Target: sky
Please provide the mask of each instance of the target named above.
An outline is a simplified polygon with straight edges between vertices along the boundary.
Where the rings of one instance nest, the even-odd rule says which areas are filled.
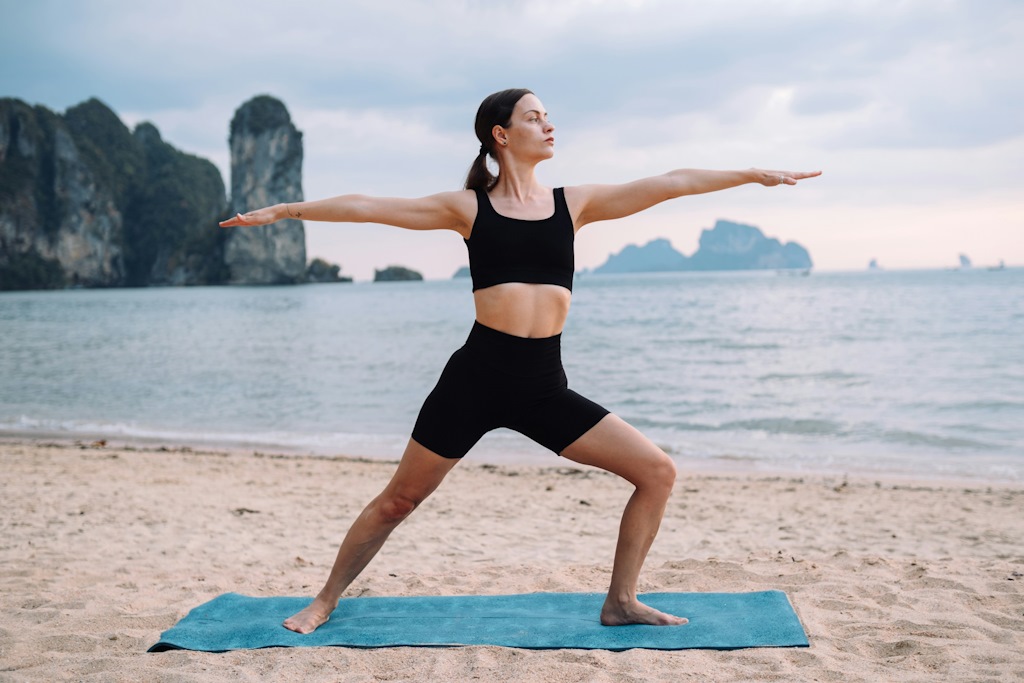
[[[576,237],[576,268],[594,268],[625,246],[664,236],[683,254],[693,255],[702,231],[722,219],[753,225],[783,242],[796,241],[808,249],[818,271],[864,270],[872,258],[885,270],[955,267],[962,252],[977,265],[1024,265],[1024,6],[1020,0],[748,1],[569,0],[299,1],[0,0],[0,94],[61,111],[93,96],[103,100],[130,126],[150,120],[177,149],[213,160],[230,188],[228,128],[235,109],[255,95],[270,94],[284,101],[304,141],[303,188],[307,200],[352,193],[411,198],[460,188],[479,146],[472,131],[477,105],[488,93],[511,87],[528,87],[539,96],[556,127],[556,156],[537,167],[546,186],[624,182],[680,168],[822,170],[824,175],[785,187],[746,186],[668,202],[626,219],[587,225]],[[307,253],[342,265],[342,272],[364,281],[389,264],[412,267],[429,279],[447,278],[468,261],[462,239],[452,231],[415,232],[387,226],[306,222]]]

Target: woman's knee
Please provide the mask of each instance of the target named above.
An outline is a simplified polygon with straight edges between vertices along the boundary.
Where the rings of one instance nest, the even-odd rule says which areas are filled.
[[[676,480],[677,470],[675,462],[659,448],[659,455],[653,458],[653,462],[644,468],[644,475],[642,481],[635,482],[638,488],[644,488],[658,490],[666,494],[670,493]]]
[[[422,502],[425,497],[421,497],[398,492],[390,492],[386,491],[378,497],[376,508],[382,520],[388,523],[399,523],[408,517]]]
[[[637,488],[654,491],[667,496],[671,493],[677,476],[677,468],[675,462],[664,450],[634,428],[628,427],[633,432],[636,451],[638,456],[634,462],[632,482]]]

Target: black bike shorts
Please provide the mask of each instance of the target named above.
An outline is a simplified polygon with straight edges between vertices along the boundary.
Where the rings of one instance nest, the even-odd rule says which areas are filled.
[[[419,444],[444,457],[455,459],[463,457],[484,434],[499,427],[505,427],[521,433],[558,454],[600,421],[610,411],[569,389],[561,360],[561,334],[544,338],[526,338],[508,334],[475,322],[465,344],[453,353],[434,388],[425,400],[416,420],[412,436]]]

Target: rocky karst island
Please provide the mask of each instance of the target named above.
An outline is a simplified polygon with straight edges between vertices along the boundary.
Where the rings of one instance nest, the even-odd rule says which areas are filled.
[[[284,103],[263,94],[240,105],[230,124],[232,186],[229,200],[219,170],[210,161],[182,152],[163,140],[156,126],[144,121],[131,131],[107,105],[94,98],[59,113],[12,98],[0,99],[0,290],[175,285],[266,284],[351,281],[338,275],[338,268],[322,261],[307,265],[303,224],[294,220],[243,230],[220,230],[217,223],[236,212],[280,202],[301,201],[302,135],[293,124]]]
[[[730,270],[785,269],[808,269],[812,267],[812,260],[807,250],[796,242],[780,243],[776,238],[768,238],[756,227],[719,219],[713,227],[702,231],[698,249],[690,258],[675,250],[666,238],[657,238],[642,246],[628,245],[616,254],[610,254],[606,262],[594,269],[593,273],[617,273]]]

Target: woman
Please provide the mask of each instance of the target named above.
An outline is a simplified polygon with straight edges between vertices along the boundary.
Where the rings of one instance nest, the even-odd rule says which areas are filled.
[[[454,353],[418,415],[410,440],[392,480],[356,519],[343,541],[326,584],[309,606],[284,622],[285,628],[308,634],[328,620],[342,594],[382,546],[391,532],[426,498],[484,433],[501,426],[518,430],[565,458],[615,473],[636,486],[622,516],[609,590],[600,616],[602,625],[644,624],[679,625],[688,620],[661,612],[639,602],[636,593],[639,571],[658,530],[677,473],[673,461],[644,435],[606,409],[568,389],[560,358],[560,336],[570,305],[573,270],[573,242],[576,232],[589,223],[629,216],[671,198],[720,190],[754,181],[767,186],[789,184],[820,174],[756,170],[736,171],[679,170],[621,185],[593,185],[551,189],[537,183],[535,165],[554,155],[554,129],[538,97],[524,88],[490,94],[479,107],[474,128],[482,147],[468,174],[466,189],[411,200],[347,195],[319,201],[282,204],[239,215],[220,224],[224,227],[263,225],[287,218],[322,221],[371,222],[418,230],[447,229],[462,235],[469,252],[476,318],[466,344]],[[497,161],[498,175],[493,178],[485,163],[488,155]]]

